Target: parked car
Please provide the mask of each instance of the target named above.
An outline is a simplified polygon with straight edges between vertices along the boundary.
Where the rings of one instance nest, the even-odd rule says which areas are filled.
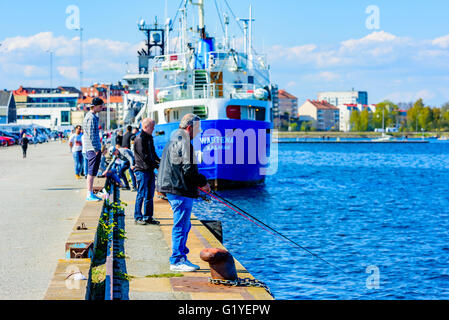
[[[3,146],[10,146],[14,145],[15,142],[13,138],[8,137],[4,136],[0,136],[0,144]]]
[[[11,138],[14,140],[14,144],[19,144],[19,140],[20,140],[19,134],[14,134],[16,133],[1,131],[0,129],[0,136]]]

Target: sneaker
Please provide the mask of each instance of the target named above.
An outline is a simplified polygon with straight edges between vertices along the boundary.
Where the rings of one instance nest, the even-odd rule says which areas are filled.
[[[77,175],[76,173],[75,177],[77,180],[80,179],[80,175]]]
[[[195,270],[199,270],[200,268],[199,266],[192,263],[186,259],[185,260],[183,259],[180,261],[187,265],[191,267],[195,268]]]
[[[95,197],[101,201],[103,201],[103,197],[102,199],[101,196],[98,196],[98,194],[94,194],[94,198]]]
[[[147,224],[159,225],[160,223],[160,222],[154,219],[148,219],[150,220],[145,220],[143,221]]]
[[[138,225],[146,225],[146,222],[145,222],[141,220],[135,220],[135,224]]]
[[[97,202],[102,200],[94,195],[90,195],[86,197],[86,201]]]
[[[197,270],[195,267],[189,265],[184,262],[181,261],[175,264],[170,264],[170,271],[181,272],[193,272]]]

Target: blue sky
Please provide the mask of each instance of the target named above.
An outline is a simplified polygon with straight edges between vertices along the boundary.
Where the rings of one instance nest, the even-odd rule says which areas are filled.
[[[288,0],[270,1],[228,0],[234,13],[240,17],[247,17],[249,4],[253,4],[253,13],[256,19],[254,30],[254,45],[258,52],[266,51],[271,65],[272,80],[299,98],[300,103],[309,98],[314,99],[319,90],[368,90],[370,103],[377,103],[387,98],[397,102],[401,101],[408,102],[422,97],[427,104],[438,106],[449,100],[449,1],[438,0],[416,1],[344,0],[300,1]],[[24,0],[18,2],[0,0],[0,88],[14,89],[22,85],[49,86],[49,48],[54,52],[54,84],[78,86],[79,49],[77,40],[78,32],[66,28],[66,8],[70,5],[78,6],[85,39],[84,86],[96,82],[115,82],[121,79],[126,70],[126,61],[132,69],[137,64],[136,53],[143,39],[135,24],[141,18],[151,22],[157,14],[160,22],[164,21],[165,0],[129,0],[125,1],[81,0],[36,1]],[[221,36],[214,0],[206,0],[206,22],[209,32]],[[379,28],[367,29],[366,22],[370,15],[365,12],[370,4],[379,8]],[[167,0],[168,16],[173,17],[181,0]],[[232,28],[238,38],[242,36],[234,23]],[[216,0],[220,7],[227,9],[224,0]]]

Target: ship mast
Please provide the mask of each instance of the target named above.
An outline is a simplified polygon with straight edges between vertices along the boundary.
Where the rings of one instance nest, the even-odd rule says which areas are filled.
[[[199,23],[198,27],[201,39],[206,39],[205,23],[204,4],[204,0],[199,0],[197,1],[199,2],[195,3],[191,0],[191,4],[194,5],[198,6],[199,12],[198,11],[199,19]]]

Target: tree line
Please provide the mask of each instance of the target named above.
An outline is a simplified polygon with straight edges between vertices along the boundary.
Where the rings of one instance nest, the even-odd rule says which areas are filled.
[[[384,101],[378,104],[374,112],[369,112],[366,108],[362,111],[358,110],[351,112],[350,120],[351,130],[359,132],[368,131],[372,131],[377,128],[383,128],[394,127],[401,131],[417,132],[420,131],[449,131],[449,102],[445,103],[441,108],[426,106],[421,98],[419,99],[411,105],[410,104],[405,116],[399,112],[400,109],[398,105],[390,101]]]

